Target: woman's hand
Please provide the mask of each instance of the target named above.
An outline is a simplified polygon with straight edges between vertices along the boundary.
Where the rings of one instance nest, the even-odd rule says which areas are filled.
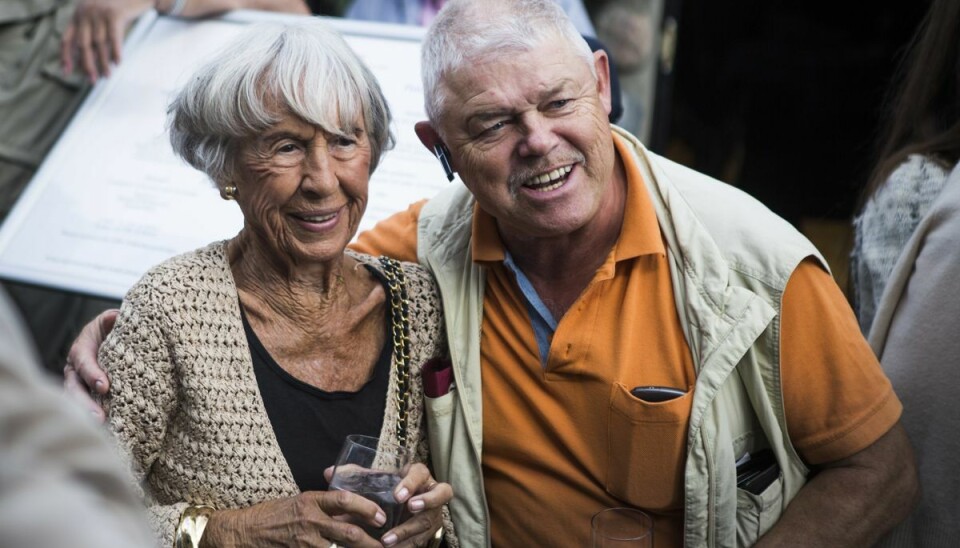
[[[264,502],[247,508],[217,511],[211,515],[200,542],[200,548],[209,548],[226,546],[237,547],[287,546],[329,548],[332,544],[360,548],[376,548],[381,546],[378,541],[368,536],[360,526],[351,523],[368,523],[372,526],[380,526],[385,522],[386,516],[376,503],[355,494],[344,491],[308,491],[296,496]]]
[[[394,489],[394,497],[399,502],[404,503],[413,517],[384,534],[380,539],[383,545],[390,547],[419,547],[428,546],[438,530],[442,527],[442,507],[453,498],[453,490],[449,484],[437,482],[425,465],[418,463],[411,465],[406,475]],[[333,466],[324,471],[328,481],[332,480]]]

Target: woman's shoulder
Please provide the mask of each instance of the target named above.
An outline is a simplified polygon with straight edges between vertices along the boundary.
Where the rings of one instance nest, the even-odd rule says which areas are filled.
[[[413,309],[413,316],[418,316],[420,321],[426,323],[438,323],[442,317],[440,298],[436,283],[431,273],[425,268],[417,263],[398,261],[387,257],[385,261],[395,266],[388,267],[383,258],[347,250],[347,254],[363,264],[368,265],[389,279],[392,275],[388,271],[397,266],[405,279],[406,293],[408,303]]]
[[[420,287],[432,288],[435,284],[433,277],[427,269],[418,263],[400,261],[387,257],[387,259],[399,265],[402,271],[410,284]],[[363,253],[347,249],[345,253],[363,264],[367,265],[382,273],[385,268],[382,258]]]
[[[226,241],[218,241],[205,246],[170,258],[156,265],[146,272],[127,294],[127,298],[136,295],[180,293],[199,289],[208,290],[212,288],[231,287],[233,283],[225,252]]]

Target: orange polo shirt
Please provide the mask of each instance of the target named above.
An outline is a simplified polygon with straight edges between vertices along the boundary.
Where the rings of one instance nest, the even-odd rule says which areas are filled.
[[[682,478],[691,395],[652,406],[628,395],[631,386],[662,385],[692,390],[695,380],[691,356],[677,316],[665,250],[655,213],[635,164],[616,142],[628,176],[626,212],[620,238],[582,295],[559,321],[552,339],[546,367],[542,365],[524,299],[512,273],[503,265],[504,249],[493,218],[476,208],[473,225],[473,259],[488,268],[481,341],[483,396],[483,470],[494,546],[589,546],[591,514],[607,506],[636,506],[654,515],[656,546],[682,546]],[[781,327],[781,363],[786,417],[793,442],[807,463],[818,464],[848,457],[875,441],[899,420],[900,404],[861,333],[848,304],[830,276],[812,260],[804,261],[793,273],[784,294]],[[416,222],[422,203],[387,220],[361,237],[356,248],[415,260]]]

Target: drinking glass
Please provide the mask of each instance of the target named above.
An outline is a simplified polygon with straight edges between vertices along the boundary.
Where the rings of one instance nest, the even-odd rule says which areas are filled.
[[[337,458],[330,486],[330,490],[342,490],[352,492],[377,503],[386,515],[386,522],[379,528],[364,522],[358,524],[373,538],[378,539],[389,530],[403,522],[408,516],[404,504],[397,502],[393,494],[394,489],[404,476],[411,461],[411,452],[405,448],[395,444],[381,443],[378,438],[361,435],[348,435]]]
[[[594,514],[591,521],[592,531],[592,548],[617,548],[636,547],[653,548],[653,519],[647,514],[639,510],[628,508],[607,508]]]

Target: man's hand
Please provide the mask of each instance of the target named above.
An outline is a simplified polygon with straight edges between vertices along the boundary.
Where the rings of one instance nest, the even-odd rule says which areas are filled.
[[[105,77],[110,75],[110,64],[121,62],[121,52],[124,35],[131,22],[153,5],[152,0],[81,0],[77,6],[72,18],[64,32],[61,43],[61,61],[64,73],[69,75],[74,69],[74,64],[77,60],[92,84],[101,76]]]
[[[102,395],[109,391],[109,380],[97,360],[99,347],[113,328],[120,310],[112,309],[103,312],[86,325],[70,348],[64,370],[64,390],[77,400],[102,422],[106,418],[102,408],[90,395],[91,390]]]
[[[883,534],[905,518],[919,499],[919,487],[912,449],[903,427],[898,422],[884,435],[871,445],[851,457],[817,467],[814,476],[800,491],[775,526],[759,540],[756,547],[785,546],[826,547],[869,546],[875,543]]]

